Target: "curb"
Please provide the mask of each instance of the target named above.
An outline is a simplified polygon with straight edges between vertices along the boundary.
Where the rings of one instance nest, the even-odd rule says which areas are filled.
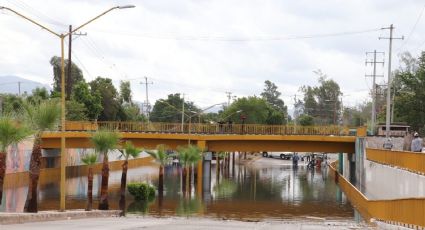
[[[61,220],[66,220],[87,218],[108,217],[118,217],[122,211],[118,210],[109,210],[105,211],[101,210],[86,211],[82,209],[80,210],[71,210],[63,212],[57,211],[43,211],[36,213],[0,213],[0,225],[15,224],[27,223],[32,222],[52,221]]]

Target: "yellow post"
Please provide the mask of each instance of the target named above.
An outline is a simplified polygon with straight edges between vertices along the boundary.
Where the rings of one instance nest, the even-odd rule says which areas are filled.
[[[203,189],[203,151],[207,150],[206,149],[206,141],[202,140],[198,140],[197,145],[202,151],[202,153],[201,151],[202,156],[201,160],[198,161],[197,168],[197,189],[196,187],[197,192],[197,196],[202,199]]]
[[[60,175],[60,211],[65,211],[65,207],[66,185],[66,164],[67,160],[66,156],[65,133],[66,129],[65,128],[65,77],[64,50],[64,38],[66,38],[62,35],[60,36],[61,42],[61,135],[61,152]]]

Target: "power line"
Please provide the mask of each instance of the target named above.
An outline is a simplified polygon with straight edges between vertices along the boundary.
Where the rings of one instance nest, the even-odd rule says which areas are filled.
[[[274,41],[291,40],[308,39],[321,38],[332,37],[347,36],[375,32],[381,30],[380,28],[378,29],[372,29],[353,31],[348,31],[332,33],[305,35],[283,36],[272,36],[268,35],[245,37],[237,37],[215,36],[211,36],[207,35],[203,36],[197,36],[181,35],[179,36],[155,35],[139,33],[119,32],[115,31],[93,30],[96,32],[117,34],[127,36],[139,37],[152,39],[173,40],[203,41],[211,41],[234,42],[238,42],[261,41]]]
[[[406,37],[406,40],[398,47],[396,52],[400,51],[408,42],[410,40],[411,36],[415,30],[417,25],[419,22],[420,21],[425,9],[425,3],[423,7],[422,7],[421,11],[416,20],[414,24],[414,25],[409,33]]]
[[[144,76],[145,82],[140,82],[140,84],[144,84],[145,85],[146,93],[146,101],[145,103],[146,109],[147,119],[149,123],[150,107],[149,99],[148,94],[149,96],[148,91],[148,86],[149,84],[153,84],[153,82],[148,82],[148,78]]]

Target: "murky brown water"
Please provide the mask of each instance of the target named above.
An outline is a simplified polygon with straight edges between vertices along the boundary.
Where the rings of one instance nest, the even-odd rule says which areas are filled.
[[[179,215],[187,216],[191,215],[224,218],[241,219],[283,219],[310,216],[323,217],[337,219],[353,219],[355,211],[343,195],[328,173],[326,168],[311,170],[302,165],[295,169],[289,165],[279,165],[274,162],[286,162],[276,159],[262,159],[261,162],[247,166],[236,164],[235,169],[221,170],[218,183],[216,179],[216,165],[205,162],[203,168],[204,172],[201,192],[195,190],[196,185],[192,185],[192,192],[190,197],[183,198],[181,191],[181,184],[180,167],[176,165],[170,165],[165,168],[164,188],[164,198],[162,205],[157,199],[148,203],[142,203],[134,202],[131,196],[127,194],[127,204],[128,212],[158,216]],[[15,212],[22,212],[27,192],[26,181],[27,174],[9,175],[0,211]],[[86,201],[87,180],[84,170],[75,167],[67,173],[67,198],[66,203],[67,209],[85,209]],[[58,170],[54,169],[45,172],[44,178],[40,183],[39,202],[41,210],[59,209],[59,193]],[[157,186],[158,168],[154,163],[145,163],[135,168],[129,169],[128,175],[129,181],[146,181]],[[121,171],[111,171],[109,183],[109,189],[110,205],[112,209],[118,209],[118,196],[120,183]],[[97,201],[100,185],[100,174],[96,174],[94,180],[94,200]],[[96,201],[93,207],[97,207]],[[99,173],[100,169],[94,172]]]

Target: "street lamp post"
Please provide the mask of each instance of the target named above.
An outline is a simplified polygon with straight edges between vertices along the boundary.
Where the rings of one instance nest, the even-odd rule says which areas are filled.
[[[65,185],[66,176],[65,178],[66,156],[65,158],[66,153],[65,148],[66,148],[65,141],[65,130],[66,120],[65,113],[66,115],[65,100],[65,75],[64,52],[64,39],[69,35],[79,30],[90,23],[111,11],[117,9],[121,9],[134,8],[134,5],[125,5],[121,6],[116,6],[111,8],[107,10],[83,24],[79,26],[75,29],[63,34],[59,34],[37,22],[10,8],[2,6],[0,6],[0,10],[7,10],[42,28],[46,30],[52,34],[60,38],[61,46],[61,162],[60,166],[61,170],[60,189],[60,210],[63,211],[65,210],[65,191],[66,183]]]

